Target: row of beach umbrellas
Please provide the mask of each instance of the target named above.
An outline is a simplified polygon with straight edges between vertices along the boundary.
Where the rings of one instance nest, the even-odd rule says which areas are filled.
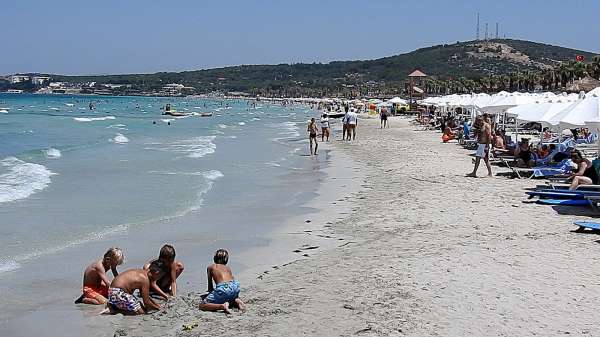
[[[501,92],[493,95],[483,93],[466,95],[450,95],[438,97],[431,97],[421,101],[420,104],[449,108],[455,108],[460,107],[471,111],[473,115],[485,113],[496,114],[504,114],[515,117],[519,120],[533,122],[538,122],[547,126],[578,127],[585,126],[600,129],[600,87],[587,93],[583,92],[579,94],[555,94],[550,92],[540,93]]]

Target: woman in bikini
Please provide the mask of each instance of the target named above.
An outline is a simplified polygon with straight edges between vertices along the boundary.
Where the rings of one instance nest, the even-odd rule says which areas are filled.
[[[310,151],[311,155],[317,155],[318,144],[317,140],[317,136],[318,130],[315,120],[315,118],[311,118],[311,120],[308,125],[307,130],[309,134],[310,147]],[[314,153],[313,150],[313,142],[314,144]]]

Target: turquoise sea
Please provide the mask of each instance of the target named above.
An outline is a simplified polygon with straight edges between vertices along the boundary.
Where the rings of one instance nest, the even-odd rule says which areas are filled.
[[[314,196],[315,186],[326,157],[309,158],[304,131],[306,120],[319,114],[303,106],[285,106],[258,101],[207,99],[0,94],[0,296],[0,324],[8,327],[25,313],[34,317],[50,307],[61,306],[67,310],[77,310],[71,302],[80,294],[82,269],[114,244],[123,248],[127,260],[123,269],[138,267],[156,254],[163,243],[172,242],[186,267],[183,288],[199,288],[204,280],[203,273],[214,249],[224,247],[236,252],[267,244],[266,234],[291,215],[305,212],[301,205]],[[161,108],[168,103],[176,110],[190,114],[183,117],[163,116]],[[201,112],[213,112],[213,117],[200,117]],[[89,109],[90,102],[96,106],[94,110]]]

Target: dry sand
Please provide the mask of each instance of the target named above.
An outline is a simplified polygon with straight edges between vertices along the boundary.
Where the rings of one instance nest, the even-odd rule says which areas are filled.
[[[338,201],[351,212],[329,212],[330,220],[319,217],[319,225],[335,244],[331,249],[315,249],[306,257],[255,275],[243,284],[242,297],[249,307],[245,313],[236,311],[231,315],[201,312],[196,309],[199,295],[195,293],[184,295],[169,303],[164,310],[144,317],[112,320],[117,336],[495,336],[518,336],[599,335],[597,319],[600,268],[595,265],[599,236],[573,233],[572,221],[582,216],[560,215],[550,207],[524,203],[523,188],[537,185],[534,180],[510,180],[505,178],[475,179],[463,177],[472,167],[469,152],[453,144],[441,144],[439,134],[429,131],[419,131],[406,120],[391,118],[391,129],[379,130],[376,120],[361,121],[356,142],[334,142],[332,149],[354,157],[365,177],[354,180],[359,187]],[[183,330],[183,324],[191,324],[192,330]]]

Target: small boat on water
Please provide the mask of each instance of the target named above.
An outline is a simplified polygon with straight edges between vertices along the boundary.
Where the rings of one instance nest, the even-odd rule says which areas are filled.
[[[174,110],[169,110],[171,111],[166,111],[162,114],[164,115],[177,116],[185,116],[186,114],[187,113],[179,112],[178,112]]]
[[[213,112],[203,112],[199,114],[201,115],[199,116],[204,117],[211,117],[213,116]]]
[[[331,118],[340,118],[344,117],[345,113],[328,113],[328,117]]]

